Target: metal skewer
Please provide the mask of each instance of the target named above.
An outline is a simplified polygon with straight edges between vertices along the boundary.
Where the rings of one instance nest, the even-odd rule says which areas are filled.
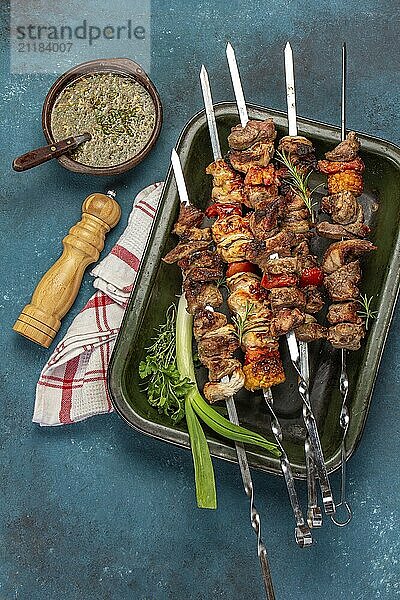
[[[331,516],[331,520],[339,527],[343,527],[351,521],[352,517],[352,510],[346,498],[346,449],[345,445],[347,433],[350,421],[349,411],[347,405],[347,399],[349,387],[349,383],[346,365],[346,350],[342,348],[341,353],[340,393],[342,398],[342,404],[340,416],[340,425],[343,430],[343,434],[341,446],[341,472],[340,495],[340,501],[336,504],[337,508],[342,507],[346,510],[347,515],[344,521],[339,521],[337,516]],[[342,50],[342,74],[341,97],[341,140],[344,141],[346,137],[346,94],[347,72],[347,56],[346,43],[343,43]]]
[[[316,488],[316,475],[314,454],[308,431],[307,431],[304,445],[305,449],[305,456],[307,479],[307,491],[308,499],[307,520],[310,527],[320,527],[322,524],[322,512],[318,504],[318,500]],[[289,136],[298,136],[297,123],[296,100],[293,54],[289,41],[285,47],[284,56],[288,122],[288,130]],[[299,345],[301,373],[308,387],[309,385],[309,363],[308,344],[300,340]]]
[[[273,396],[270,388],[263,388],[263,395],[272,417],[271,423],[272,431],[281,453],[280,463],[288,493],[296,524],[295,531],[295,539],[297,544],[301,547],[305,547],[312,544],[312,537],[311,532],[303,516],[297,494],[293,475],[287,454],[282,444],[282,430],[273,407]],[[226,52],[232,81],[241,121],[243,127],[248,123],[248,114],[234,51],[230,43],[228,43]],[[294,342],[296,349],[296,356],[298,353],[297,341],[294,335],[290,341],[289,348]]]
[[[274,600],[275,598],[271,574],[266,547],[261,536],[261,519],[254,502],[254,487],[249,466],[246,452],[243,444],[236,442],[235,447],[244,488],[246,494],[250,500],[250,519],[252,527],[257,536],[257,551],[260,563],[267,600]],[[215,160],[222,158],[212,99],[208,74],[203,64],[200,75],[201,85],[209,130],[214,159]],[[232,423],[239,425],[239,421],[233,396],[226,399],[226,404],[229,418]],[[229,379],[224,377],[222,381]]]

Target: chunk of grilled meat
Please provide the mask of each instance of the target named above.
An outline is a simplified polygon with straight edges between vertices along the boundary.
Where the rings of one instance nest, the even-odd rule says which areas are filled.
[[[276,339],[272,336],[270,328],[270,324],[266,321],[258,326],[246,331],[242,337],[242,349],[245,351],[258,348],[263,349],[275,349],[276,343]]]
[[[254,287],[259,285],[260,276],[254,273],[248,272],[240,272],[226,279],[226,283],[231,293],[240,290],[247,293],[251,293],[251,292]]]
[[[188,305],[187,309],[190,314],[194,314],[198,311],[204,309],[208,305],[215,308],[221,305],[223,301],[222,294],[214,283],[207,283],[194,281],[189,278],[186,278],[183,283],[183,287]]]
[[[275,337],[279,337],[288,333],[303,323],[305,319],[304,313],[297,308],[292,309],[288,308],[284,308],[276,312],[273,317],[271,321],[271,334]]]
[[[340,268],[324,278],[324,284],[329,295],[333,302],[344,302],[357,298],[359,294],[358,284],[361,279],[361,271],[359,261],[354,261]]]
[[[275,288],[271,289],[270,294],[270,300],[272,311],[276,312],[283,308],[298,308],[303,311],[304,311],[306,303],[306,297],[303,291],[295,287],[283,287],[281,288]]]
[[[323,295],[319,289],[315,286],[308,286],[302,289],[306,296],[306,301],[305,312],[309,314],[313,314],[319,312],[323,308],[325,304],[324,300]]]
[[[184,230],[180,235],[180,239],[182,243],[185,243],[193,241],[200,241],[212,243],[212,239],[211,228],[202,228],[195,227],[189,228]]]
[[[285,154],[294,165],[299,167],[305,171],[309,170],[315,167],[316,163],[315,151],[311,141],[304,137],[300,136],[284,136],[279,143],[278,150],[283,154]]]
[[[228,307],[233,314],[243,317],[243,316],[247,315],[247,322],[248,324],[257,320],[261,320],[268,321],[271,317],[271,310],[264,300],[265,299],[258,300],[254,293],[253,297],[250,293],[239,288],[230,294],[227,300]],[[248,314],[249,304],[252,304],[252,309],[251,314]]]
[[[348,132],[346,139],[338,144],[334,149],[330,151],[325,154],[325,158],[330,161],[343,161],[345,162],[354,160],[357,156],[360,149],[360,143],[355,132]]]
[[[306,321],[301,325],[294,330],[295,332],[296,338],[300,341],[308,343],[318,340],[322,339],[326,339],[328,331],[326,327],[318,323],[315,318],[310,315],[306,315]]]
[[[333,174],[340,173],[347,171],[354,171],[358,173],[363,173],[365,169],[365,165],[359,156],[352,160],[347,162],[333,161],[324,160],[318,161],[318,170],[322,173],[329,175]]]
[[[206,167],[206,173],[213,176],[213,185],[218,187],[223,186],[227,183],[229,184],[242,182],[242,179],[232,168],[225,160],[221,158],[216,160]]]
[[[256,349],[247,351],[243,370],[245,377],[244,385],[248,390],[253,391],[262,388],[267,388],[285,382],[285,374],[279,352],[278,344],[276,344],[276,350],[270,350]]]
[[[301,196],[297,195],[296,192],[290,188],[285,192],[284,196],[285,212],[290,212],[300,210],[304,210],[305,207],[304,200]]]
[[[246,259],[258,265],[263,269],[266,264],[270,259],[271,254],[277,253],[282,257],[291,255],[291,245],[295,239],[295,235],[289,231],[281,231],[271,238],[264,240],[252,240],[247,244],[245,254],[246,252]]]
[[[192,205],[188,205],[181,202],[178,219],[176,222],[172,231],[175,234],[181,237],[188,229],[201,227],[200,226],[204,218],[204,213],[199,209]]]
[[[327,196],[322,199],[321,207],[323,211],[331,215],[334,222],[343,225],[347,225],[356,221],[363,222],[364,219],[363,210],[356,197],[351,191],[344,191],[331,196]]]
[[[224,377],[232,375],[236,370],[241,370],[241,365],[240,361],[234,358],[223,358],[217,357],[212,359],[204,358],[204,365],[209,371],[209,380],[213,382],[218,381]]]
[[[255,166],[266,167],[269,163],[274,153],[274,146],[273,142],[264,142],[260,141],[255,143],[247,149],[242,151],[232,150],[229,151],[227,158],[234,169],[241,172],[246,173],[251,167]]]
[[[248,207],[257,210],[267,209],[271,204],[277,200],[278,194],[278,185],[268,186],[270,187],[256,186],[248,185],[243,187],[245,198],[243,202]]]
[[[269,204],[266,208],[252,211],[249,221],[251,231],[254,237],[254,238],[263,240],[271,237],[277,233],[278,219],[282,212],[282,197],[277,197],[274,201]]]
[[[361,195],[363,191],[363,179],[361,174],[357,172],[353,171],[346,171],[341,173],[337,173],[328,176],[328,191],[330,195],[339,193],[343,191],[349,191],[353,193],[357,196]]]
[[[224,358],[231,358],[233,353],[239,348],[238,338],[235,332],[235,328],[230,323],[217,330],[209,332],[202,337],[198,343],[198,351],[199,357],[202,363],[207,358],[217,357],[221,359]]]
[[[210,268],[214,269],[223,270],[223,263],[220,257],[214,252],[207,249],[203,250],[196,251],[178,261],[178,265],[182,270],[186,271],[194,267]]]
[[[331,325],[335,325],[344,322],[358,324],[362,324],[362,320],[358,313],[360,306],[357,302],[353,301],[354,302],[346,302],[334,304],[330,305],[327,316],[327,320]]]
[[[207,239],[202,241],[198,241],[182,242],[178,243],[176,247],[171,250],[162,260],[168,264],[172,264],[188,257],[193,253],[198,251],[207,249],[210,245],[210,243]]]
[[[251,186],[262,186],[266,188],[273,186],[279,186],[280,182],[279,178],[277,177],[275,168],[273,164],[269,164],[265,167],[259,166],[250,166],[247,172],[244,180],[244,184]]]
[[[207,400],[212,403],[225,400],[238,392],[243,386],[245,378],[242,368],[238,368],[233,373],[227,382],[207,382],[203,388],[203,392]]]
[[[377,249],[370,241],[355,239],[353,240],[347,240],[334,243],[329,246],[324,255],[322,265],[323,271],[328,274],[332,273],[347,263],[352,261],[356,257],[360,256],[366,253]]]
[[[317,224],[316,229],[317,233],[322,237],[335,240],[347,240],[366,237],[370,232],[370,228],[366,224],[360,223],[353,223],[345,226],[338,224],[324,221]]]
[[[361,346],[361,340],[365,335],[365,330],[363,326],[364,325],[348,323],[341,323],[328,328],[327,338],[334,348],[343,349],[354,351],[359,350]]]
[[[227,237],[233,234],[239,234],[250,239],[252,238],[252,233],[251,231],[248,217],[243,217],[234,214],[223,218],[219,218],[215,220],[212,226],[212,235],[214,240],[217,244],[225,241]]]
[[[213,311],[205,309],[202,309],[196,312],[193,325],[194,335],[196,341],[200,340],[204,335],[211,332],[224,327],[227,323],[227,318],[224,314],[217,311]]]
[[[242,261],[246,259],[247,246],[249,242],[249,238],[242,234],[233,234],[228,236],[222,241],[217,245],[217,250],[222,259],[226,262],[229,263]]]
[[[268,119],[263,121],[249,120],[243,128],[241,124],[232,127],[230,135],[228,137],[228,143],[230,148],[236,150],[244,150],[248,148],[258,141],[269,142],[273,142],[276,137],[276,131],[274,123],[272,119]]]
[[[299,266],[301,266],[298,259],[295,257],[286,257],[273,259],[268,260],[265,271],[269,274],[273,275],[288,274],[299,274],[300,272]]]

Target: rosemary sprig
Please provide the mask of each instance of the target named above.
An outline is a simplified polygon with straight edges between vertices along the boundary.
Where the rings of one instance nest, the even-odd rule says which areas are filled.
[[[366,294],[360,296],[360,298],[356,301],[362,306],[362,310],[357,311],[360,317],[364,319],[365,329],[368,331],[369,324],[370,320],[376,319],[378,312],[379,311],[371,310],[371,303],[374,297],[372,295],[369,299]]]
[[[249,318],[254,314],[254,303],[247,301],[245,307],[245,311],[243,315],[236,315],[231,318],[236,328],[234,333],[238,336],[239,344],[242,344],[243,336],[255,327],[249,322]]]
[[[277,151],[276,153],[278,161],[286,167],[288,171],[288,178],[283,180],[289,184],[293,191],[299,194],[310,214],[313,223],[315,220],[315,209],[316,204],[312,199],[312,195],[316,189],[324,184],[321,184],[310,190],[308,186],[308,182],[312,171],[307,174],[301,173],[297,167],[292,162],[286,153]]]

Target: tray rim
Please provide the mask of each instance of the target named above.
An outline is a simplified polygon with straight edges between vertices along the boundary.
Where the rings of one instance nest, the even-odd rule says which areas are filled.
[[[122,379],[124,368],[118,369],[117,358],[126,359],[132,339],[127,339],[126,332],[134,311],[130,310],[139,300],[143,308],[150,294],[151,286],[147,286],[147,294],[140,288],[144,277],[152,279],[161,259],[160,251],[156,252],[154,265],[149,267],[150,255],[154,252],[158,226],[163,210],[163,204],[173,188],[177,192],[169,165],[160,202],[160,207],[152,226],[137,275],[135,284],[125,310],[119,333],[112,354],[107,374],[107,384],[114,410],[132,428],[151,437],[182,447],[190,449],[188,433],[147,419],[136,413],[124,394],[121,386],[117,385],[118,374]],[[380,299],[380,305],[385,304],[391,310],[379,311],[373,331],[377,330],[375,344],[370,343],[366,349],[364,373],[373,366],[374,376],[368,383],[361,381],[367,387],[362,413],[362,422],[350,446],[346,447],[346,460],[349,460],[356,450],[363,434],[381,361],[400,288],[400,269],[395,267],[395,261],[391,260]],[[388,160],[400,170],[400,146],[369,134],[358,132],[363,148]],[[306,118],[298,117],[299,132],[327,142],[340,141],[340,127]],[[184,146],[185,139],[194,126],[193,135],[206,125],[205,111],[203,109],[193,115],[184,126],[178,138],[175,146],[184,164],[190,148]],[[253,118],[272,117],[279,126],[287,127],[287,116],[285,112],[254,104],[247,104],[249,112]],[[266,463],[259,460],[260,455],[248,449],[249,462],[252,467],[278,476],[282,476],[278,460],[265,456]],[[234,463],[238,463],[234,447],[207,437],[212,456]],[[237,113],[236,103],[223,101],[214,105],[216,117]],[[332,473],[341,467],[340,447],[337,451],[327,462],[328,473]],[[305,466],[293,464],[293,472],[296,479],[306,479]],[[400,229],[394,247],[393,256],[400,255]],[[136,311],[143,317],[144,310],[140,309]]]

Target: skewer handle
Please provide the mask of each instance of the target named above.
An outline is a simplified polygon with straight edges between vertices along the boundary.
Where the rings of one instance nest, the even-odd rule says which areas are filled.
[[[243,444],[236,442],[235,445],[239,466],[245,491],[250,500],[250,518],[252,527],[257,536],[257,549],[267,600],[275,600],[273,585],[266,547],[261,537],[261,519],[254,503],[254,490],[253,483],[249,466],[245,449]],[[239,426],[239,421],[233,396],[226,399],[226,404],[230,421]]]
[[[273,407],[273,398],[270,388],[263,388],[263,395],[271,415],[271,425],[274,436],[281,453],[280,463],[293,513],[296,521],[295,536],[296,543],[302,548],[312,544],[312,537],[311,532],[303,516],[297,494],[293,475],[288,457],[282,443],[282,432],[280,424]]]
[[[24,308],[14,325],[14,331],[47,348],[52,342],[60,327],[62,318],[68,311],[72,305],[78,293],[84,272],[88,265],[98,260],[100,253],[104,246],[105,236],[108,231],[117,224],[120,218],[121,211],[118,204],[111,195],[96,193],[87,197],[82,206],[82,219],[70,229],[69,233],[62,241],[64,249],[62,255],[42,278],[35,290],[30,303]]]

